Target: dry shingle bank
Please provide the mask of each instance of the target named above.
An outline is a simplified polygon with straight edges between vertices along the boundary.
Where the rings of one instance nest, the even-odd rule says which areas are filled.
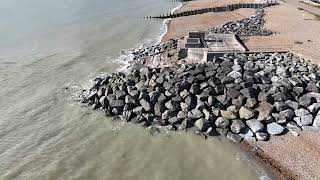
[[[320,101],[319,84],[320,72],[318,67],[303,60],[290,53],[261,53],[257,54],[226,54],[213,62],[208,62],[204,64],[198,64],[182,65],[178,67],[156,68],[152,69],[147,67],[130,71],[126,74],[117,73],[101,78],[97,78],[92,88],[83,94],[83,101],[95,109],[101,109],[109,116],[115,116],[114,119],[141,124],[149,128],[152,134],[158,133],[161,129],[174,130],[184,130],[189,129],[196,130],[196,134],[204,137],[218,135],[226,136],[236,142],[240,142],[244,138],[254,138],[258,140],[268,140],[269,137],[282,134],[289,130],[296,133],[304,129],[318,130],[320,126]]]

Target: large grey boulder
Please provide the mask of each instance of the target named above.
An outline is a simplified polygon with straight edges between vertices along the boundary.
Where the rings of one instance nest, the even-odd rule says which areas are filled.
[[[276,111],[280,112],[285,110],[289,108],[290,108],[286,103],[282,102],[276,102],[275,101],[274,106],[276,110]]]
[[[182,119],[180,119],[175,116],[174,116],[170,118],[169,117],[168,122],[173,125],[180,124],[182,121]]]
[[[194,123],[196,124],[194,124],[197,129],[201,131],[206,131],[210,126],[210,122],[207,120],[203,118],[199,119]]]
[[[123,100],[111,100],[109,104],[110,107],[113,108],[118,108],[123,107],[125,103],[124,102]]]
[[[165,107],[170,110],[172,111],[176,111],[180,110],[180,103],[172,100],[168,101],[166,104],[165,102]]]
[[[302,127],[303,126],[308,126],[312,124],[313,122],[313,116],[310,114],[306,114],[308,115],[304,115],[300,117],[295,117],[294,120],[298,125]]]
[[[295,115],[294,111],[290,109],[286,109],[288,110],[281,111],[279,114],[279,116],[283,117],[284,118],[288,121],[292,121]]]
[[[143,99],[142,99],[139,101],[141,106],[142,106],[144,110],[148,112],[151,111],[152,106],[147,100]]]
[[[230,128],[233,133],[238,134],[246,127],[245,123],[242,122],[242,120],[232,120],[231,126]]]
[[[291,109],[295,110],[299,108],[299,103],[296,102],[291,100],[288,100],[284,103],[287,104]]]
[[[184,112],[188,112],[190,108],[186,103],[182,102],[181,101],[180,106],[182,111]]]
[[[202,111],[204,115],[204,117],[206,120],[210,120],[212,117],[211,111],[210,113],[207,109],[203,109]]]
[[[254,108],[256,106],[257,102],[258,101],[254,98],[248,98],[245,105],[246,106],[250,108]]]
[[[269,103],[265,101],[262,102],[261,101],[256,109],[259,113],[258,118],[256,118],[260,121],[266,120],[270,115],[273,110],[274,106]]]
[[[254,111],[244,106],[242,106],[239,110],[239,116],[242,120],[243,119],[247,120],[253,118],[255,114]]]
[[[239,134],[240,136],[246,139],[252,138],[254,135],[254,134],[250,128],[247,127],[243,129]]]
[[[181,111],[179,111],[177,115],[177,118],[182,119],[186,119],[187,117],[187,112]]]
[[[308,107],[311,103],[312,101],[311,98],[313,97],[306,95],[308,94],[304,95],[303,96],[299,98],[299,104],[304,107]]]
[[[267,132],[271,135],[279,135],[283,133],[284,131],[284,127],[274,122],[267,125]]]
[[[300,77],[295,76],[288,78],[288,79],[293,86],[301,86],[302,85],[302,81],[298,78]]]
[[[182,122],[178,128],[178,130],[184,130],[189,128],[193,126],[194,124],[194,122],[193,121],[189,119],[186,119],[182,121]]]
[[[311,105],[308,107],[308,110],[313,114],[317,114],[320,109],[320,103],[315,103]]]
[[[247,120],[246,123],[249,127],[254,133],[261,131],[264,129],[264,125],[259,121],[255,119],[250,119],[252,120]]]
[[[125,96],[126,96],[126,92],[119,90],[118,89],[115,93],[116,95],[116,99],[120,100],[124,100]]]
[[[296,110],[295,111],[295,115],[298,117],[304,116],[310,114],[310,113],[307,109],[301,108]]]
[[[204,115],[201,111],[197,109],[193,109],[192,111],[188,112],[188,113],[187,117],[191,119],[199,119],[204,117]]]
[[[232,111],[224,110],[220,110],[220,112],[221,116],[226,118],[229,119],[236,119],[237,117],[237,115]]]
[[[296,118],[295,116],[294,120],[299,126],[308,126],[312,124],[313,122],[313,117],[311,113],[306,109],[302,108],[298,109],[295,112]]]
[[[131,95],[126,95],[125,98],[125,103],[128,104],[136,104],[136,103],[135,99],[130,96]]]
[[[229,125],[230,121],[226,118],[222,117],[218,117],[215,122],[216,127],[221,128],[227,128]]]
[[[239,107],[243,106],[246,100],[246,99],[243,95],[239,95],[236,99],[232,99],[232,104],[238,106]]]
[[[162,113],[162,118],[163,120],[167,120],[172,117],[176,116],[176,113],[169,110],[167,110]]]
[[[258,93],[256,89],[252,88],[245,88],[241,90],[240,89],[241,94],[242,94],[247,98],[256,98],[258,95]]]
[[[154,106],[154,114],[157,116],[161,116],[162,114],[166,109],[166,108],[163,103],[164,102],[157,102]]]
[[[233,71],[229,73],[228,76],[234,78],[235,79],[242,78],[242,74],[240,72],[236,71]],[[237,68],[236,70],[238,70]]]

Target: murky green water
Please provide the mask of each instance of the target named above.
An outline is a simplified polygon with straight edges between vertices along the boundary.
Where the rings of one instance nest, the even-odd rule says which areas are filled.
[[[80,106],[74,99],[74,94],[85,84],[100,73],[113,71],[124,66],[116,61],[121,51],[134,47],[143,42],[151,43],[157,40],[163,30],[161,21],[148,21],[136,17],[165,13],[178,5],[167,0],[142,0],[138,1],[120,0],[76,0],[1,0],[0,5],[0,149],[0,179],[113,179],[117,180],[126,179],[182,179],[187,180],[202,179],[257,179],[257,174],[250,169],[250,165],[247,160],[242,160],[237,148],[227,141],[214,140],[204,141],[198,137],[190,134],[181,134],[165,135],[154,137],[149,135],[147,131],[142,128],[128,124],[114,124],[101,113]]]

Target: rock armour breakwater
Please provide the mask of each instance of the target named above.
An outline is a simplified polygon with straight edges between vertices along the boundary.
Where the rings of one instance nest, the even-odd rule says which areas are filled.
[[[134,67],[126,74],[119,72],[108,76],[95,79],[95,83],[90,90],[84,90],[82,96],[82,102],[90,106],[94,109],[100,109],[108,116],[114,116],[114,120],[120,120],[140,124],[150,129],[151,134],[156,134],[164,130],[193,130],[202,137],[221,135],[226,136],[235,142],[239,142],[244,138],[260,140],[268,140],[271,136],[284,134],[289,131],[297,136],[302,129],[314,130],[318,131],[320,127],[320,97],[318,80],[320,74],[318,66],[309,63],[290,53],[261,53],[257,54],[226,54],[220,58],[204,64],[189,64],[176,67],[156,68],[142,67],[138,68]]]
[[[143,59],[148,57],[152,57],[163,53],[174,49],[177,49],[178,44],[178,40],[176,39],[170,39],[170,41],[166,43],[163,43],[154,45],[144,48],[139,49],[133,52],[132,51],[133,59],[134,60]]]
[[[233,33],[238,35],[247,36],[257,35],[260,36],[268,36],[273,34],[273,32],[269,30],[263,28],[265,21],[264,19],[265,13],[264,9],[258,9],[255,15],[248,18],[243,19],[235,21],[228,22],[220,26],[214,27],[207,30],[210,32],[217,33],[221,33],[228,34]]]

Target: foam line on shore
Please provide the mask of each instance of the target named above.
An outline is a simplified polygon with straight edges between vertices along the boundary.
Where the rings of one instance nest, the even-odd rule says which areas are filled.
[[[133,60],[132,52],[143,48],[149,46],[161,43],[161,41],[166,34],[167,34],[169,26],[171,19],[165,19],[164,21],[163,19],[162,25],[160,29],[160,33],[158,34],[153,37],[144,39],[140,42],[137,43],[134,48],[123,50],[119,53],[119,57],[113,60],[113,62],[118,63],[120,63],[120,67],[115,71],[121,72],[125,72],[127,71],[130,64],[129,61]],[[180,9],[182,6],[183,8],[183,4],[181,1],[176,7],[171,10],[171,13],[173,13]]]

